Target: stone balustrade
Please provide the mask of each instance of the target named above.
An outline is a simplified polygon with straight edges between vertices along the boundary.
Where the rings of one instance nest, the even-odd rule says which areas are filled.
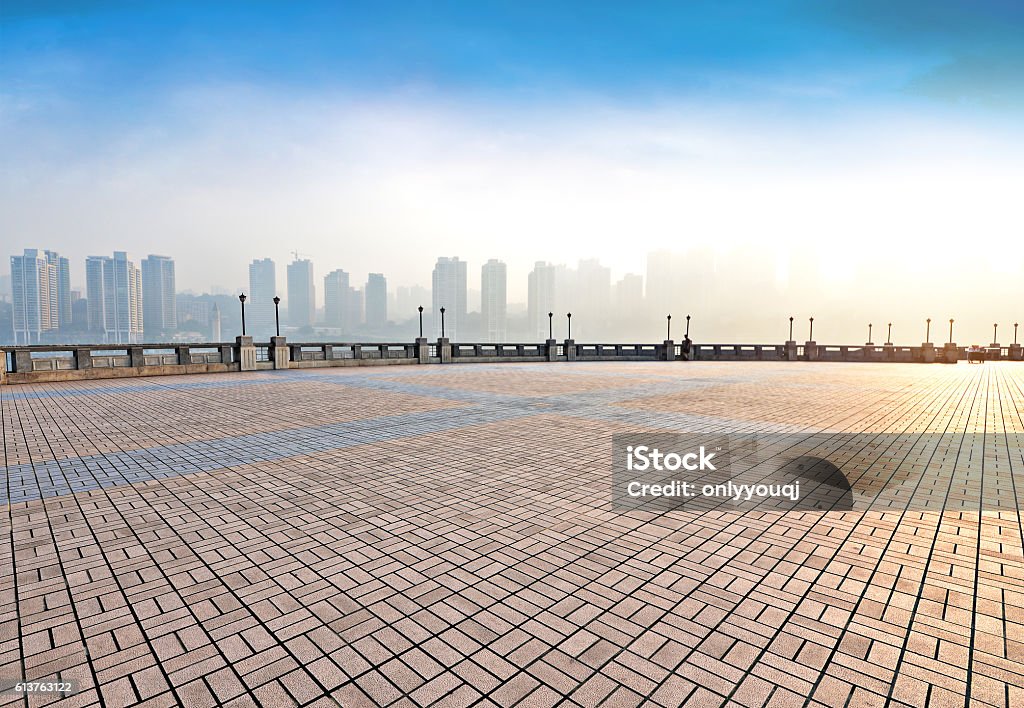
[[[822,345],[815,342],[774,344],[691,344],[687,352],[683,344],[667,340],[658,344],[597,344],[550,340],[540,343],[453,343],[446,339],[432,341],[422,338],[412,343],[288,343],[284,337],[274,337],[268,342],[255,342],[245,335],[229,343],[195,344],[65,345],[8,346],[0,349],[0,383],[22,383],[122,377],[348,366],[453,363],[593,361],[783,361],[953,363],[967,359],[967,349],[954,344],[909,346],[879,345]],[[1024,361],[1021,344],[990,347],[985,350],[985,360]]]

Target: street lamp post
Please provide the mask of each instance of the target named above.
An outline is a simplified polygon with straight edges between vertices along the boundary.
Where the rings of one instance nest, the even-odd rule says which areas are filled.
[[[567,314],[567,339],[571,339],[571,319],[572,315],[571,312]]]
[[[549,335],[548,339],[553,341],[553,312],[548,312],[549,322]]]
[[[997,332],[998,325],[997,323],[993,325],[994,329],[993,339],[993,343],[998,343]]]
[[[242,336],[245,336],[246,331],[245,322],[245,302],[247,298],[244,292],[239,295],[239,299],[241,308],[241,320]]]
[[[891,346],[892,344],[891,336],[891,332],[892,322],[888,323],[888,328],[887,339],[886,344]]]
[[[280,337],[279,305],[281,300],[278,296],[273,297],[273,302],[275,306],[275,326],[276,336]]]
[[[667,335],[666,340],[671,340],[671,319],[672,317],[670,313],[668,316],[667,314]]]
[[[952,344],[953,342],[953,328],[954,320],[952,317],[949,321],[950,326],[949,333],[949,343]]]
[[[872,327],[873,327],[872,323],[869,323],[868,328],[869,326],[869,334],[867,344],[869,345],[873,344],[872,339]]]
[[[686,328],[684,336],[687,339],[689,339],[689,329],[691,316],[687,314],[686,319]]]
[[[790,315],[789,320],[789,337],[788,341],[793,341],[793,327],[794,317]]]
[[[1018,339],[1017,341],[1017,337],[1018,323],[1014,322],[1014,345],[1017,345]]]
[[[810,322],[809,329],[809,337],[808,341],[814,341],[813,336],[813,326],[814,318],[810,316],[809,321]]]
[[[445,308],[441,307],[439,311],[441,316],[441,339],[445,338]]]
[[[926,321],[926,344],[930,344],[930,326],[931,318],[927,318]]]
[[[422,305],[418,307],[419,327],[419,336],[422,340],[423,336],[423,311],[424,309]]]

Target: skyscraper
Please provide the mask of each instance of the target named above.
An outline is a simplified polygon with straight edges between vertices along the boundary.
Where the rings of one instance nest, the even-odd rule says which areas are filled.
[[[51,291],[51,296],[56,298],[51,302],[55,305],[54,309],[57,319],[56,327],[60,329],[70,329],[72,318],[71,307],[72,303],[71,292],[69,258],[61,257],[57,252],[46,250],[44,254],[48,263],[55,268],[55,279]]]
[[[640,317],[643,306],[643,276],[630,273],[625,275],[615,286],[614,306],[612,309],[619,318]]]
[[[364,322],[364,290],[350,287],[349,286],[345,300],[345,306],[346,310],[345,319],[350,331],[359,327]]]
[[[507,336],[507,270],[505,262],[495,259],[490,259],[481,267],[481,310],[483,325],[483,332],[486,342],[502,342],[506,340]]]
[[[423,306],[430,317],[429,310],[431,303],[431,295],[428,289],[418,285],[408,286],[397,286],[396,293],[394,311],[389,314],[397,321],[406,321],[418,318],[418,307]]]
[[[269,258],[254,260],[249,265],[249,299],[247,309],[247,324],[251,324],[251,329],[247,327],[247,332],[258,339],[267,339],[275,334],[276,330],[274,298],[277,294],[276,277],[276,269],[274,261]]]
[[[98,336],[102,336],[104,342],[123,344],[139,342],[142,338],[144,319],[142,301],[141,272],[124,252],[114,252],[113,257],[90,256],[86,260],[87,294],[89,314],[89,330]]]
[[[548,313],[555,310],[555,297],[556,267],[546,262],[538,261],[529,276],[528,283],[528,324],[533,335],[541,339],[548,339],[549,329]]]
[[[608,329],[611,299],[611,269],[601,265],[597,258],[588,260],[580,260],[575,275],[575,286],[572,291],[575,301],[572,306],[574,315],[575,332],[579,333],[579,338],[586,337],[593,341],[599,340]]]
[[[342,333],[350,333],[355,324],[348,319],[349,311],[348,300],[350,295],[349,274],[343,270],[338,269],[327,274],[324,278],[324,307],[325,323],[328,327],[339,328]]]
[[[10,260],[13,313],[13,324],[15,343],[29,344],[41,342],[44,334],[57,328],[59,320],[57,298],[57,268],[46,255],[41,255],[37,249],[25,249],[23,256],[12,256]]]
[[[210,322],[211,342],[220,342],[222,334],[220,307],[214,302],[210,316]]]
[[[460,325],[465,322],[467,311],[467,277],[466,262],[457,258],[439,257],[432,274],[432,296],[435,334],[440,338],[442,326],[440,308],[445,307],[445,336],[453,340],[458,337]]]
[[[647,257],[646,304],[650,316],[660,318],[662,310],[667,313],[680,307],[688,299],[684,296],[686,283],[684,278],[682,257],[675,253],[663,250],[649,253]],[[691,282],[689,290],[693,290]]]
[[[385,276],[380,273],[370,273],[365,288],[365,318],[367,327],[373,329],[381,329],[387,324],[387,285]]]
[[[156,255],[151,255],[142,261],[141,273],[142,277],[144,325],[145,336],[148,341],[160,341],[173,333],[177,326],[174,260],[168,257]]]
[[[291,325],[297,328],[312,327],[315,319],[315,291],[313,265],[309,259],[297,259],[287,266],[288,318]]]

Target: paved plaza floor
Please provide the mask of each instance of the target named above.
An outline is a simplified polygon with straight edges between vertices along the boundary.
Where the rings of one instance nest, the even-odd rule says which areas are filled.
[[[148,378],[1,387],[4,469],[0,525],[0,705],[290,706],[875,706],[1024,706],[1024,558],[1019,507],[1024,495],[1024,364],[946,365],[732,362],[577,363],[372,367]],[[843,469],[856,488],[860,477],[911,470],[923,485],[940,478],[940,501],[966,484],[1001,501],[997,505],[776,512],[685,508],[659,513],[617,510],[611,500],[611,435],[648,430],[944,437],[943,449],[907,446],[879,462],[848,461]],[[18,692],[7,687],[19,679],[70,683],[69,695]]]

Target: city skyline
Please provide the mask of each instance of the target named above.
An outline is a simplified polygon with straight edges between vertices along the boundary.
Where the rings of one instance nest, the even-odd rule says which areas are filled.
[[[662,329],[667,314],[695,316],[703,341],[774,341],[791,315],[804,327],[809,316],[818,316],[817,333],[826,341],[857,343],[856,333],[871,324],[876,334],[893,321],[900,341],[931,317],[936,341],[947,318],[933,304],[934,292],[924,292],[916,302],[917,316],[895,316],[892,309],[864,313],[853,326],[834,309],[847,303],[844,297],[819,300],[812,309],[799,300],[787,299],[780,279],[764,268],[743,269],[705,248],[683,253],[660,250],[647,254],[645,273],[630,273],[617,280],[599,259],[581,259],[574,265],[537,261],[529,273],[509,273],[505,262],[494,257],[479,265],[481,288],[468,287],[476,265],[459,258],[438,257],[430,287],[391,284],[385,273],[370,273],[363,288],[351,286],[349,272],[337,268],[323,276],[323,289],[316,287],[316,263],[304,257],[286,264],[284,283],[277,279],[277,265],[272,258],[254,259],[249,265],[249,284],[229,293],[177,291],[175,258],[149,254],[138,268],[127,252],[86,258],[84,298],[67,258],[52,250],[24,249],[24,255],[10,257],[12,271],[5,279],[23,288],[25,271],[33,274],[37,300],[13,299],[12,341],[25,342],[25,312],[46,313],[48,326],[34,330],[28,340],[47,344],[65,341],[156,342],[184,336],[194,341],[206,333],[237,330],[237,295],[247,293],[247,332],[264,339],[276,333],[276,315],[281,316],[281,332],[321,338],[341,335],[373,338],[407,336],[413,331],[420,303],[434,337],[441,333],[437,308],[446,307],[446,335],[487,341],[540,340],[548,338],[548,312],[558,317],[550,326],[561,333],[567,312],[574,312],[574,337],[582,341],[628,341],[651,338]],[[965,340],[988,343],[985,335],[1001,322],[1005,333],[1019,320],[1018,303],[1009,298],[995,316],[990,303],[976,300],[976,309],[949,310]],[[825,290],[806,262],[788,265],[794,278],[807,281],[813,290]],[[776,301],[771,318],[746,306],[752,292],[765,302]],[[524,302],[508,296],[510,282],[526,283],[527,297]],[[966,295],[972,283],[949,283],[947,293]],[[59,316],[61,304],[80,313],[70,320]],[[290,301],[296,291],[304,294],[299,310],[292,310]],[[876,285],[884,296],[885,284]]]
[[[1020,8],[993,2],[970,8],[941,0],[937,3],[811,5],[792,3],[658,5],[648,12],[510,6],[422,8],[387,14],[371,4],[308,3],[301,12],[272,6],[232,7],[216,13],[198,4],[86,4],[76,9],[5,2],[1,147],[7,156],[0,185],[0,229],[26,243],[43,243],[77,263],[95,252],[161,253],[174,242],[182,291],[242,286],[250,259],[269,257],[282,264],[293,247],[328,268],[340,263],[359,285],[369,273],[384,272],[393,284],[427,286],[434,257],[453,252],[471,264],[468,287],[478,289],[476,265],[498,256],[513,273],[528,273],[536,260],[569,264],[594,257],[612,269],[612,280],[644,272],[649,251],[711,248],[721,255],[769,244],[780,260],[813,259],[826,288],[856,291],[869,309],[892,308],[893,297],[876,295],[875,278],[900,279],[894,302],[953,278],[985,283],[1024,280],[1024,228],[1014,187],[1024,179],[1021,72]],[[509,299],[527,301],[525,280],[509,277]],[[965,259],[962,252],[981,237],[986,245]],[[262,41],[238,44],[250,32]]]

